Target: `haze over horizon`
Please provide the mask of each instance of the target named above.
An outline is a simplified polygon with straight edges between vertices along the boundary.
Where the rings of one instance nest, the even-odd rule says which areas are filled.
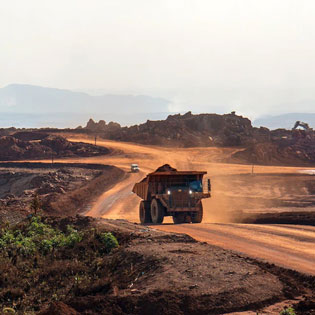
[[[0,34],[3,44],[0,55],[0,87],[17,83],[88,92],[92,94],[145,95],[164,98],[170,101],[168,108],[169,112],[213,112],[222,113],[234,110],[253,119],[266,115],[300,112],[315,113],[315,66],[313,57],[315,52],[315,21],[313,17],[315,2],[308,0],[269,0],[262,2],[248,0],[194,1],[111,0],[87,2],[83,0],[53,1],[30,0],[26,2],[11,0],[0,3]]]

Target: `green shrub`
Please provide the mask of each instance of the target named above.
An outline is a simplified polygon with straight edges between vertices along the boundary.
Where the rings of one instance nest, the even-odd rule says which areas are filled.
[[[280,313],[280,315],[294,315],[296,314],[294,309],[291,307],[287,308],[286,306],[284,309],[284,311],[283,309]]]
[[[81,242],[83,237],[81,233],[80,233],[72,227],[68,225],[67,227],[67,231],[68,235],[66,237],[64,241],[64,246],[68,247],[72,247],[77,243]]]
[[[24,256],[26,257],[31,255],[35,253],[36,251],[36,246],[34,242],[31,238],[27,237],[24,237],[18,244],[20,253]]]
[[[41,241],[40,246],[40,251],[45,255],[52,251],[53,247],[52,241],[50,240],[45,239]]]
[[[112,233],[108,232],[106,233],[101,233],[100,236],[100,240],[105,246],[105,252],[109,253],[113,249],[119,246],[119,244],[116,238]]]
[[[29,225],[27,230],[29,236],[50,235],[50,236],[56,234],[56,231],[48,225],[42,222],[40,217],[38,216],[34,216],[31,220],[30,225]]]
[[[5,241],[1,238],[0,239],[0,250],[3,249],[6,245]]]
[[[39,216],[34,216],[24,230],[24,231],[17,229],[13,230],[7,229],[2,229],[0,233],[0,251],[8,250],[10,248],[16,250],[20,254],[24,256],[29,256],[33,254],[38,250],[41,254],[46,255],[54,249],[62,247],[73,247],[76,243],[81,242],[82,238],[83,238],[82,233],[80,233],[71,226],[67,226],[67,231],[64,233],[57,229],[52,228],[50,225],[44,223]]]
[[[36,216],[37,213],[39,209],[40,211],[41,204],[38,194],[35,194],[31,202],[30,207],[34,212]]]
[[[12,244],[15,240],[15,238],[13,232],[9,230],[6,230],[2,236],[1,238],[2,242],[6,245]]]

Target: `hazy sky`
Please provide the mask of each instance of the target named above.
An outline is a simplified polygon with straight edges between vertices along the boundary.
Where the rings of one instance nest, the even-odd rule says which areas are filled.
[[[216,111],[227,111],[235,109],[250,116],[283,112],[315,112],[315,0],[309,0],[154,0],[26,0],[0,0],[0,87],[13,83],[22,83],[70,89],[100,90],[109,93],[149,94],[153,96],[163,96],[172,100],[171,110]]]

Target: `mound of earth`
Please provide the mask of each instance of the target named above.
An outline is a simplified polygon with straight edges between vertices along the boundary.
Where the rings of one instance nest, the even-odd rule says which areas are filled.
[[[107,125],[103,120],[96,124],[91,118],[84,130],[90,131],[99,131],[103,137],[114,140],[134,142],[144,144],[148,144],[185,147],[210,146],[235,146],[244,145],[252,139],[252,132],[253,128],[249,119],[236,115],[233,113],[224,115],[210,114],[206,114],[194,115],[190,112],[183,115],[170,115],[166,120],[154,121],[147,121],[146,123],[129,127],[121,127],[112,123]]]
[[[315,226],[315,211],[301,211],[299,212],[291,212],[269,213],[257,214],[247,213],[243,213],[240,215],[238,217],[239,222],[243,223],[258,224],[287,224],[304,225],[308,225]]]
[[[168,164],[165,164],[161,166],[156,169],[155,172],[175,172],[178,170],[172,167]]]
[[[16,138],[13,134],[13,136],[6,136],[0,137],[0,160],[5,161],[27,159],[50,159],[53,157],[86,157],[100,155],[109,154],[110,150],[104,147],[95,146],[90,144],[75,142],[71,142],[60,136],[47,135],[40,140],[22,140],[18,138],[26,138],[27,136],[24,134],[19,133]],[[32,138],[32,135],[29,135],[28,138]]]
[[[186,235],[168,233],[120,220],[108,220],[77,216],[60,219],[50,217],[33,220],[27,220],[14,227],[1,229],[0,239],[8,243],[7,235],[13,235],[10,249],[1,247],[0,264],[0,304],[4,307],[14,307],[18,313],[35,312],[42,314],[61,313],[72,314],[223,314],[236,311],[249,310],[259,311],[263,307],[288,298],[292,298],[314,290],[315,279],[297,273],[259,262],[205,243],[198,242]],[[58,242],[54,249],[47,246],[48,238],[41,246],[42,236],[31,234],[29,241],[35,239],[38,252],[34,255],[28,255],[29,245],[23,243],[24,251],[14,243],[14,237],[19,238],[29,235],[34,229],[42,229],[47,236],[56,234],[66,240],[62,243]],[[118,240],[119,247],[108,241],[113,239],[109,232]],[[305,304],[300,307],[306,310],[311,303],[305,299]]]
[[[87,124],[85,128],[86,129],[90,131],[102,132],[103,131],[112,131],[119,130],[121,127],[119,123],[113,122],[109,122],[107,125],[106,122],[103,120],[99,120],[99,123],[93,121],[95,120],[91,119],[90,119]],[[83,127],[77,127],[80,129]]]
[[[245,163],[267,165],[315,165],[315,135],[314,138],[297,139],[292,141],[285,139],[280,142],[275,141],[273,142],[265,142],[253,144],[241,151],[236,152],[232,155],[231,160],[240,163]]]
[[[49,135],[48,133],[37,131],[18,131],[11,135],[14,137],[14,138],[25,141],[42,140],[48,137]]]

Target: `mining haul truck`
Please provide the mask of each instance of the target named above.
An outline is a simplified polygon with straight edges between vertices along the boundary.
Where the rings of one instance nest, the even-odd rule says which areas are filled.
[[[202,171],[178,171],[167,164],[160,167],[154,172],[149,174],[141,181],[135,184],[132,191],[144,200],[140,201],[139,212],[140,220],[142,224],[161,224],[165,216],[172,216],[175,224],[186,223],[201,223],[203,216],[203,208],[201,199],[211,197],[211,187],[210,178],[203,186],[203,176],[208,172]],[[207,186],[205,191],[205,186]]]

